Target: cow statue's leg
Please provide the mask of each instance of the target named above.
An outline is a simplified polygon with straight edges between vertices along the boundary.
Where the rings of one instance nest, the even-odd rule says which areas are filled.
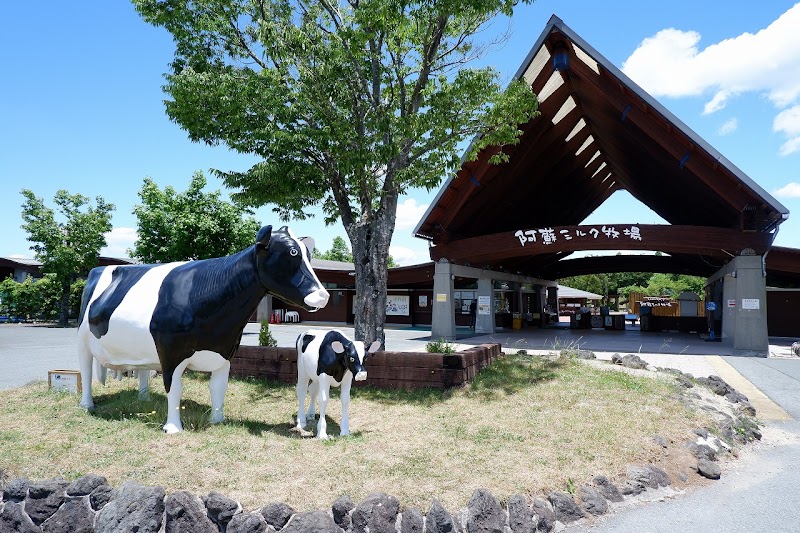
[[[312,380],[309,385],[308,389],[309,399],[309,406],[306,412],[306,420],[314,420],[316,414],[318,393],[319,385],[317,381]]]
[[[139,369],[135,372],[137,372],[139,381],[138,394],[139,399],[145,400],[146,399],[150,399],[149,388],[150,369]]]
[[[93,356],[85,340],[81,339],[78,344],[78,353],[80,372],[81,377],[82,395],[80,406],[90,410],[94,409],[94,405],[91,392],[92,380],[92,368],[94,361]]]
[[[226,360],[224,364],[219,368],[211,372],[211,376],[209,384],[211,400],[211,407],[212,411],[210,417],[210,423],[213,424],[221,423],[224,418],[223,406],[228,384],[230,365],[230,361]]]
[[[342,414],[340,428],[341,428],[340,435],[345,436],[349,435],[349,422],[348,411],[350,399],[350,391],[353,377],[351,372],[347,371],[344,376],[341,385],[341,396]]]
[[[297,424],[296,428],[300,430],[304,430],[306,426],[306,419],[305,402],[309,384],[309,378],[300,363],[298,366],[298,379],[296,389],[298,404]]]
[[[327,406],[329,401],[330,393],[331,378],[328,375],[323,374],[319,376],[318,391],[319,417],[317,428],[317,438],[319,439],[326,440],[330,438],[327,434],[326,413]]]
[[[166,433],[171,434],[177,433],[182,431],[182,423],[180,417],[180,401],[182,393],[182,375],[185,369],[188,364],[188,360],[185,360],[173,370],[169,393],[167,393],[168,410],[167,415],[167,421],[163,428]]]

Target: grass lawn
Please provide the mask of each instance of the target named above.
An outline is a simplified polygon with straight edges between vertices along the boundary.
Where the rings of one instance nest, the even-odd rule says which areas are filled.
[[[137,380],[129,378],[93,387],[96,410],[90,414],[79,408],[77,395],[49,391],[44,382],[0,392],[0,467],[9,478],[26,477],[37,480],[60,476],[71,480],[90,471],[107,477],[114,487],[129,479],[148,485],[163,485],[168,492],[184,489],[203,496],[213,489],[240,501],[249,510],[273,501],[283,501],[299,511],[329,507],[339,494],[348,494],[356,503],[372,491],[384,491],[398,497],[402,505],[427,510],[434,496],[450,509],[463,507],[476,487],[487,488],[503,500],[516,493],[536,495],[584,484],[600,473],[621,481],[629,464],[659,463],[679,485],[673,470],[685,468],[681,446],[662,449],[651,439],[654,433],[679,444],[690,438],[692,428],[710,424],[703,413],[689,411],[680,400],[681,391],[667,380],[636,376],[610,369],[597,369],[574,360],[510,355],[484,370],[469,387],[447,391],[385,391],[368,388],[353,389],[350,411],[351,437],[338,438],[341,411],[336,388],[329,406],[328,434],[338,437],[326,442],[301,437],[291,430],[297,409],[294,385],[231,379],[225,405],[226,422],[212,427],[207,422],[210,406],[207,375],[187,373],[184,377],[183,418],[185,432],[166,436],[160,429],[166,419],[166,399],[160,377],[151,380],[152,400],[137,399]]]

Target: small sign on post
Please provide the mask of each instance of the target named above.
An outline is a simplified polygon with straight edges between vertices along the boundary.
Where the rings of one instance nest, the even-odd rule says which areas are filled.
[[[742,298],[742,309],[756,310],[760,309],[760,300],[756,298],[754,299]]]
[[[50,390],[59,391],[64,391],[76,393],[80,393],[82,390],[80,372],[75,370],[52,370],[48,372],[48,382]]]

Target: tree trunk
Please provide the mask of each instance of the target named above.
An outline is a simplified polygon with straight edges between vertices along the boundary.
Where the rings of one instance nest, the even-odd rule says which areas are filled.
[[[384,207],[376,212],[374,217],[368,221],[359,220],[346,229],[350,238],[354,261],[356,290],[355,301],[355,322],[354,326],[355,338],[364,342],[366,346],[378,339],[383,347],[385,343],[386,295],[387,290],[389,245],[393,234],[396,215],[397,197],[393,196],[388,198],[384,197]]]
[[[59,306],[59,315],[58,322],[59,326],[64,327],[68,325],[69,311],[70,285],[69,283],[65,284],[62,284],[62,292],[60,301]]]

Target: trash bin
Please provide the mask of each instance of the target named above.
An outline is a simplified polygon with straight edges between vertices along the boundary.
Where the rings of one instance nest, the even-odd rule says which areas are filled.
[[[520,313],[513,313],[512,318],[512,329],[516,330],[520,330],[522,326],[522,317]]]

